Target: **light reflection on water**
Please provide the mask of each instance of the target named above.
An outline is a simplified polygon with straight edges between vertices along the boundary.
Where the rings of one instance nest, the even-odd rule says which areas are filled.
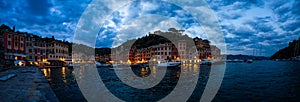
[[[227,63],[226,72],[223,80],[222,85],[214,101],[242,101],[246,100],[253,101],[299,101],[300,89],[300,75],[299,62],[291,62],[261,61],[255,61],[251,64],[245,63]],[[106,86],[116,96],[126,101],[132,101],[136,100],[147,101],[156,101],[156,99],[159,99],[168,94],[168,92],[172,91],[172,86],[176,86],[176,81],[181,74],[186,74],[194,72],[200,71],[197,87],[188,101],[199,101],[209,76],[210,68],[209,66],[201,66],[188,64],[181,67],[181,71],[177,69],[168,69],[166,78],[158,87],[147,90],[139,90],[133,89],[123,84],[118,78],[119,77],[113,75],[114,70],[107,68],[97,68],[98,72]],[[52,87],[54,91],[57,95],[60,101],[86,101],[79,89],[74,77],[74,73],[73,68],[45,68],[41,70],[47,78]],[[144,76],[145,77],[151,73],[152,73],[155,78],[157,72],[162,70],[156,67],[136,69],[136,75]],[[82,72],[87,69],[81,68],[80,71]],[[120,70],[132,70],[127,68],[125,69],[117,69]],[[127,80],[134,80],[132,77]]]
[[[74,74],[73,68],[61,67],[63,68],[41,68],[41,70],[46,78],[48,80],[51,87],[60,101],[62,102],[66,102],[73,101],[82,102],[86,101],[79,89],[75,79]]]

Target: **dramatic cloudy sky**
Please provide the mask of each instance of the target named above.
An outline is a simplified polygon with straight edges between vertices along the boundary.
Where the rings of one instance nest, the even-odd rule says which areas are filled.
[[[226,42],[227,54],[244,54],[253,55],[253,49],[255,49],[256,55],[261,55],[270,56],[276,51],[288,45],[288,42],[300,38],[300,7],[299,9],[300,1],[298,0],[206,0],[207,4],[215,13],[221,27],[221,30]],[[188,12],[180,7],[174,5],[157,2],[136,2],[120,7],[120,5],[110,5],[106,8],[116,10],[103,22],[99,22],[99,25],[103,25],[99,29],[99,34],[96,46],[101,47],[111,47],[129,39],[139,37],[150,32],[160,29],[161,30],[167,30],[168,27],[174,27],[182,29],[185,29],[188,35],[193,37],[198,36],[203,38],[207,38],[204,31],[198,28],[201,24],[191,15],[194,12]],[[0,9],[1,13],[0,20],[0,24],[5,24],[11,27],[15,25],[17,30],[37,34],[46,37],[51,37],[52,35],[61,40],[72,41],[76,27],[81,16],[85,9],[88,7],[91,0],[8,0],[0,0]],[[110,1],[115,2],[115,4],[121,4],[122,0],[118,2],[118,0],[107,0]]]

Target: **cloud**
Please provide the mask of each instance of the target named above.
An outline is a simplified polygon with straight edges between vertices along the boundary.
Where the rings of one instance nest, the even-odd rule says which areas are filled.
[[[262,45],[264,55],[269,56],[279,49],[284,47],[288,45],[288,42],[299,38],[299,31],[298,27],[300,23],[299,14],[297,5],[300,2],[296,0],[285,1],[279,0],[265,0],[267,1],[259,0],[207,0],[208,4],[215,11],[218,16],[220,23],[227,45],[227,52],[235,52],[231,54],[238,54],[237,51],[241,54],[252,54],[250,50],[240,51],[243,49],[259,49]]]
[[[36,1],[36,0],[7,1],[0,1],[0,4],[3,4],[4,6],[1,5],[1,11],[5,11],[0,18],[0,22],[12,27],[12,26],[16,26],[16,30],[25,32],[34,33],[40,35],[44,37],[50,37],[53,35],[62,40],[65,39],[72,41],[72,37],[78,20],[81,14],[89,2],[90,1],[72,1],[66,0],[68,1],[40,0]]]
[[[186,34],[190,35],[190,36],[194,37],[198,36],[203,33],[200,26],[199,22],[188,12],[181,8],[176,5],[170,4],[165,2],[147,1],[138,1],[122,7],[112,13],[112,14],[103,24],[98,36],[98,43],[104,44],[108,44],[107,47],[111,47],[111,45],[115,46],[128,40],[136,38],[148,34],[148,32],[152,32],[158,30],[163,30],[167,31],[167,29],[172,27],[180,29],[181,28],[186,29]],[[116,35],[109,39],[99,39],[106,35]],[[96,46],[100,46],[100,44],[96,44]],[[110,43],[103,43],[105,42],[112,42]]]
[[[203,38],[207,37],[208,39],[223,38],[217,34],[222,33],[227,44],[227,53],[232,54],[252,54],[252,49],[258,49],[262,45],[264,55],[270,56],[279,49],[288,45],[288,42],[299,38],[300,34],[300,13],[300,0],[210,0],[206,0],[209,8],[203,7],[204,3],[178,0],[175,0],[171,3],[163,1],[152,1],[140,0],[136,1],[122,0],[100,0],[96,2],[91,0],[82,0],[78,1],[70,0],[42,0],[38,1],[30,0],[0,0],[0,10],[2,14],[0,17],[1,22],[11,27],[15,25],[17,30],[33,33],[46,37],[56,36],[57,39],[72,41],[76,30],[76,26],[81,29],[81,33],[88,34],[77,36],[90,41],[88,35],[92,35],[97,32],[91,32],[91,29],[96,29],[99,31],[96,46],[101,47],[108,47],[112,46],[114,41],[119,43],[125,41],[130,38],[135,38],[152,31],[162,29],[163,30],[169,27],[176,27],[184,29],[189,36],[199,36]],[[87,20],[79,20],[85,10]],[[96,26],[84,26],[83,23],[87,24],[95,22]],[[183,3],[189,6],[181,7],[180,3]],[[217,24],[220,24],[221,28],[213,27]],[[216,14],[216,16],[207,16],[212,14]],[[219,28],[223,32],[217,32]],[[87,10],[86,7],[93,7]],[[210,12],[211,7],[214,12]],[[218,18],[218,22],[213,19]],[[99,7],[98,3],[103,5]],[[222,41],[211,42],[217,43]]]

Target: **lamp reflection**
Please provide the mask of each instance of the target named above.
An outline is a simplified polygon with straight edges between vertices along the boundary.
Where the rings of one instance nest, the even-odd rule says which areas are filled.
[[[66,76],[66,68],[64,67],[62,67],[62,72],[61,70],[62,74],[63,82],[66,83],[67,83]]]

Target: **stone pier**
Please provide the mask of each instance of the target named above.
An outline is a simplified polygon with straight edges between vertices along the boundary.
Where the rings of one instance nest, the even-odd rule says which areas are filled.
[[[40,68],[36,67],[11,67],[10,69],[4,70],[0,72],[0,101],[3,102],[54,102],[58,102],[58,100],[55,94],[51,88],[48,82],[41,71]]]

